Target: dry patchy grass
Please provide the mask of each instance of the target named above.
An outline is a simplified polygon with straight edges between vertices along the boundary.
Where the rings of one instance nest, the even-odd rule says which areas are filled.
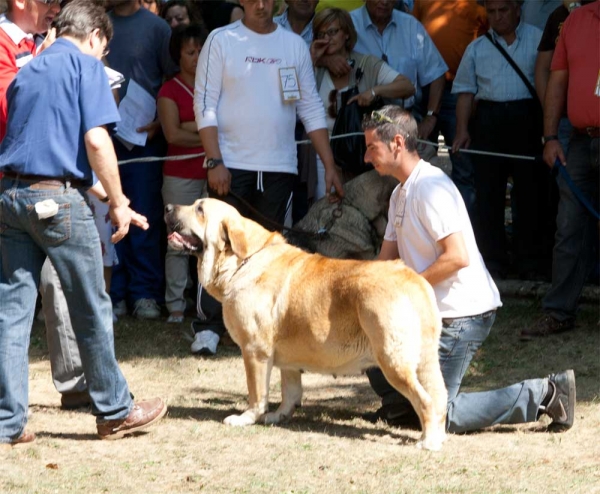
[[[181,326],[138,322],[127,317],[116,325],[116,350],[124,372],[136,397],[164,396],[171,410],[163,422],[147,433],[112,443],[95,439],[94,419],[90,413],[60,411],[59,396],[52,386],[42,327],[36,327],[32,338],[30,386],[31,416],[29,427],[39,435],[35,444],[0,449],[0,492],[5,493],[166,493],[170,492],[245,493],[348,493],[460,492],[477,493],[543,492],[600,493],[600,416],[598,307],[585,307],[577,332],[523,345],[517,340],[518,329],[537,317],[538,303],[508,300],[498,317],[495,327],[464,381],[468,390],[490,389],[573,366],[579,381],[576,427],[564,434],[545,433],[545,422],[514,426],[500,426],[479,433],[450,436],[441,453],[422,452],[413,447],[419,432],[368,423],[359,414],[377,407],[377,401],[364,376],[337,378],[305,374],[305,401],[291,422],[281,427],[230,428],[221,423],[225,416],[246,406],[246,389],[243,365],[236,347],[223,347],[216,358],[202,359],[191,356]],[[271,406],[280,399],[278,372],[273,372]]]

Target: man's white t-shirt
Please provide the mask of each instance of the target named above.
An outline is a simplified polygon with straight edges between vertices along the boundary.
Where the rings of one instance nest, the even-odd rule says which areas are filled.
[[[474,234],[464,202],[458,190],[449,177],[441,170],[424,161],[420,160],[405,183],[397,186],[391,196],[385,240],[397,242],[400,258],[419,274],[429,267],[443,253],[438,242],[453,233],[462,232],[469,259],[469,266],[463,268],[447,279],[433,286],[441,316],[445,318],[452,318],[474,316],[497,308],[502,305],[498,290],[485,265],[476,243]]]
[[[194,111],[199,129],[211,126],[218,126],[219,146],[227,168],[256,171],[297,173],[297,157],[294,132],[297,112],[308,133],[326,126],[323,106],[316,89],[316,83],[309,51],[302,38],[278,25],[271,34],[259,34],[247,28],[241,20],[211,32],[202,49],[197,68],[194,99]],[[295,67],[301,98],[295,102],[284,102],[281,87],[280,69]]]

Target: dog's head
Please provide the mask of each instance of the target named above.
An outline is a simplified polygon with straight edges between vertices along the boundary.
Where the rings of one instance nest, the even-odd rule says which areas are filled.
[[[270,232],[255,222],[241,216],[235,208],[222,201],[215,199],[199,199],[191,206],[169,205],[165,206],[165,220],[169,233],[168,240],[171,248],[197,255],[202,262],[199,271],[200,280],[203,286],[209,286],[215,279],[226,260],[232,257],[236,258],[236,266],[259,250],[272,240],[276,233]]]

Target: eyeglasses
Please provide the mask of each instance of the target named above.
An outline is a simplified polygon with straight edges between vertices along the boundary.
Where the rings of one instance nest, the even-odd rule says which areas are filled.
[[[316,34],[316,39],[320,40],[325,38],[326,37],[331,38],[335,36],[342,29],[340,28],[332,28],[325,31],[321,31],[317,33]]]
[[[375,110],[371,112],[371,120],[375,122],[376,123],[385,123],[396,124],[393,120],[377,110]]]

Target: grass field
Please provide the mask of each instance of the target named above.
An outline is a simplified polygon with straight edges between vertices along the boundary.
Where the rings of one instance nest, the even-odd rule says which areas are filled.
[[[600,340],[598,304],[583,306],[577,331],[526,344],[518,341],[518,330],[538,317],[539,301],[506,299],[492,332],[464,379],[465,390],[484,390],[570,368],[576,371],[578,400],[575,427],[565,434],[545,433],[547,421],[515,426],[500,426],[478,433],[450,436],[440,453],[422,452],[414,446],[419,432],[365,422],[359,415],[377,407],[377,401],[364,376],[335,378],[328,376],[304,375],[305,393],[304,405],[287,425],[276,427],[229,428],[221,423],[228,414],[245,408],[246,383],[239,351],[235,346],[221,347],[216,358],[198,358],[191,355],[185,333],[189,324],[167,326],[164,321],[148,323],[124,317],[115,327],[116,352],[132,391],[137,397],[164,396],[171,410],[162,423],[148,432],[116,442],[96,440],[93,416],[89,413],[60,411],[60,399],[52,384],[43,328],[37,323],[32,336],[30,376],[31,416],[28,427],[39,435],[36,443],[0,449],[0,493],[174,493],[195,492],[218,493],[424,493],[431,492],[504,493],[523,492],[600,493]],[[272,373],[271,406],[280,401],[278,373]]]

